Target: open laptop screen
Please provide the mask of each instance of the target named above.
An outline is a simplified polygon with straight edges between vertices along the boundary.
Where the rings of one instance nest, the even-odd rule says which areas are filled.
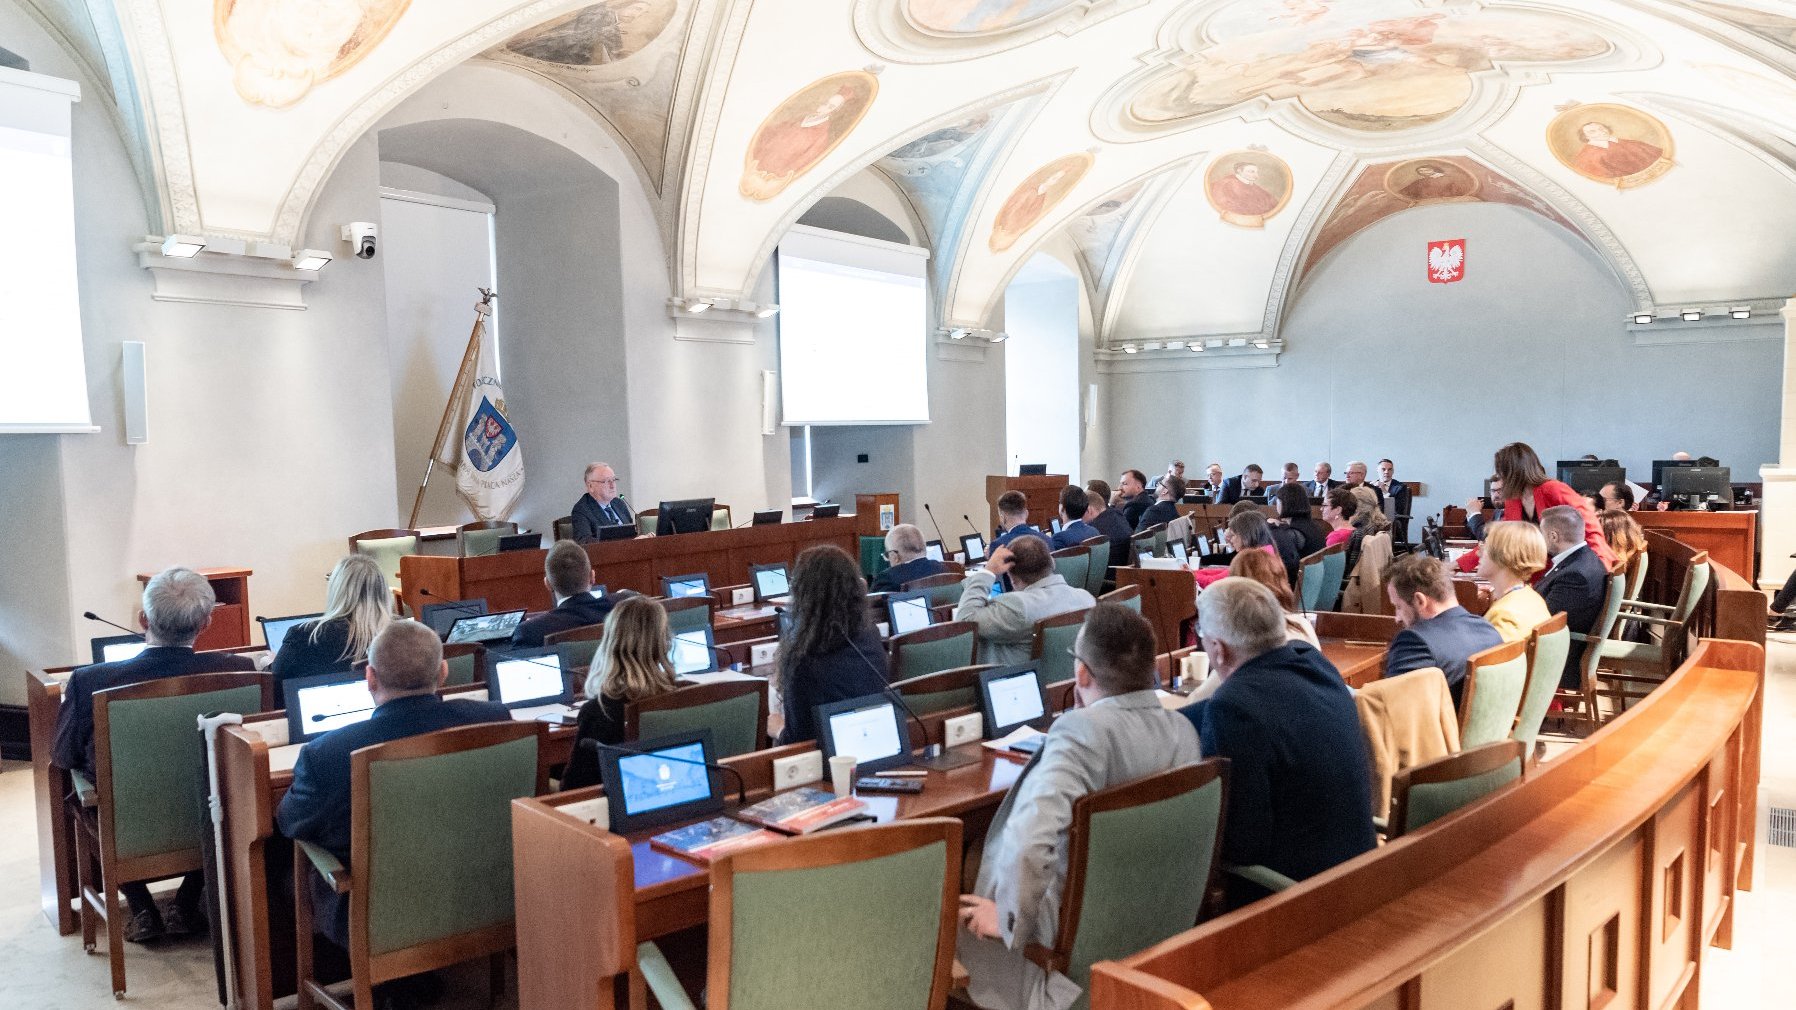
[[[302,623],[322,617],[322,613],[309,614],[272,618],[258,618],[264,632],[265,642],[271,654],[277,654],[284,643],[285,636],[290,629]]]
[[[891,635],[896,636],[930,626],[933,621],[927,593],[890,593],[887,598],[888,620]]]
[[[454,622],[462,618],[481,616],[488,613],[488,605],[485,598],[471,600],[453,601],[426,604],[420,609],[419,619],[440,637],[446,636]]]
[[[451,626],[445,640],[447,644],[459,644],[469,642],[484,642],[509,639],[524,619],[525,610],[518,610],[457,619]]]
[[[113,636],[95,637],[90,641],[94,663],[105,663],[116,662],[135,657],[148,646],[142,635],[117,635]]]
[[[286,709],[289,727],[288,744],[305,743],[334,729],[367,720],[376,706],[364,676],[332,674],[323,676],[293,679],[284,684]]]
[[[558,652],[552,649],[538,651],[510,653],[498,656],[493,665],[489,685],[493,700],[509,708],[515,708],[571,701],[571,692],[562,671]]]

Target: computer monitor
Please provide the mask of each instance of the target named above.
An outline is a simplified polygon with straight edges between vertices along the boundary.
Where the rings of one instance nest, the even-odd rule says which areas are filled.
[[[1025,725],[1044,730],[1049,717],[1046,693],[1038,669],[1033,662],[983,671],[979,674],[979,695],[986,739],[998,739]]]
[[[1664,474],[1664,481],[1659,490],[1662,499],[1673,499],[1693,501],[1706,501],[1712,498],[1731,508],[1733,493],[1731,482],[1731,471],[1730,467],[1692,466],[1668,469]]]
[[[1600,492],[1601,488],[1612,482],[1625,482],[1627,470],[1612,461],[1591,461],[1587,460],[1569,461],[1557,461],[1557,478],[1579,492],[1585,494],[1594,494]]]
[[[773,509],[753,512],[752,525],[756,526],[781,524],[783,520],[783,511],[778,509]]]
[[[971,564],[985,559],[986,550],[983,538],[977,534],[962,535],[960,540],[966,563]]]
[[[364,676],[335,673],[326,675],[291,679],[283,685],[289,744],[306,743],[332,730],[370,719],[376,705]]]
[[[841,503],[821,503],[813,507],[811,514],[811,519],[822,519],[837,518],[840,513]]]
[[[524,619],[526,610],[517,610],[460,618],[454,621],[445,637],[445,644],[459,644],[471,642],[485,642],[509,639]]]
[[[510,709],[534,706],[571,703],[573,696],[572,687],[563,671],[558,650],[552,647],[493,654],[489,659],[490,672],[488,682],[490,699]]]
[[[883,694],[876,694],[817,706],[815,723],[819,731],[819,743],[825,762],[838,754],[855,756],[857,763],[856,776],[871,774],[910,763],[912,758],[902,715],[890,697]]]
[[[662,737],[599,748],[599,774],[609,801],[609,830],[619,834],[684,820],[701,818],[722,810],[725,804],[718,773],[706,766],[714,763],[711,729],[702,728]]]
[[[714,498],[660,501],[655,532],[657,536],[698,532],[710,530],[715,503]]]
[[[419,613],[419,620],[436,632],[439,638],[446,637],[455,621],[465,617],[481,616],[488,613],[488,604],[484,598],[477,599],[424,604]]]
[[[890,634],[896,636],[930,626],[933,620],[928,594],[920,592],[896,592],[887,594],[886,602]]]
[[[716,652],[711,628],[707,626],[673,635],[671,642],[669,658],[677,675],[711,672],[717,669],[715,661]]]
[[[784,598],[790,594],[790,582],[787,564],[782,563],[751,565],[749,569],[750,578],[757,604]]]
[[[1678,468],[1692,468],[1699,465],[1697,460],[1653,460],[1652,465],[1652,482],[1661,495],[1664,495],[1665,474],[1667,470]]]
[[[290,629],[300,624],[322,617],[322,613],[307,614],[273,618],[261,617],[257,618],[264,632],[265,643],[272,655],[277,655],[284,642],[285,636]]]
[[[1047,464],[1038,463],[1036,464],[1019,464],[1018,476],[1045,476],[1047,473]]]
[[[148,646],[142,635],[117,635],[93,638],[90,642],[94,664],[116,662],[135,657]]]
[[[938,540],[928,540],[925,545],[925,556],[931,560],[942,562],[946,560],[944,551],[942,541]]]
[[[662,597],[669,598],[702,597],[710,594],[708,575],[702,572],[694,574],[673,576],[663,576],[661,579]]]
[[[639,535],[636,524],[615,524],[599,526],[596,531],[596,540],[600,542],[616,541],[633,539]]]
[[[541,548],[542,533],[517,533],[504,536],[498,539],[497,553],[504,553],[521,550],[532,550]]]

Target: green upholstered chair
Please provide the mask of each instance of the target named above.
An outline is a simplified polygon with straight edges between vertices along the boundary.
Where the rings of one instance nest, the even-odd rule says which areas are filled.
[[[1528,640],[1528,672],[1517,721],[1511,737],[1531,752],[1537,742],[1541,728],[1559,685],[1567,659],[1571,640],[1564,613],[1560,613],[1535,626]]]
[[[565,671],[589,668],[604,634],[604,623],[599,623],[565,630],[544,636],[544,645],[556,648],[561,667]]]
[[[460,525],[457,529],[458,553],[464,557],[486,556],[498,553],[501,538],[517,533],[517,524],[509,521],[480,521]]]
[[[202,869],[201,838],[207,827],[200,790],[202,755],[196,724],[202,714],[229,712],[251,714],[262,710],[273,685],[270,676],[250,671],[164,678],[98,691],[93,696],[95,779],[91,782],[73,772],[76,800],[76,855],[84,949],[93,951],[100,922],[105,925],[113,994],[119,998],[126,990],[123,931],[126,910],[121,907],[118,888],[125,883],[154,881]]]
[[[1090,558],[1088,576],[1084,587],[1095,596],[1100,595],[1109,576],[1108,570],[1111,563],[1111,543],[1107,537],[1099,536],[1086,540],[1080,545],[1087,548]]]
[[[670,634],[675,635],[702,630],[712,626],[712,598],[708,596],[666,598],[657,600],[667,612]]]
[[[376,559],[389,586],[397,591],[399,584],[400,558],[405,555],[418,553],[420,538],[418,531],[407,529],[376,529],[357,534],[348,539],[349,549],[352,553],[368,554]]]
[[[477,643],[459,643],[443,647],[444,658],[448,665],[448,674],[443,686],[448,687],[460,686],[486,681],[486,651],[484,645]]]
[[[639,535],[655,535],[658,519],[658,507],[641,511],[636,514],[636,523]]]
[[[1082,988],[1088,988],[1091,964],[1139,952],[1195,925],[1214,877],[1222,832],[1228,761],[1212,758],[1082,796],[1075,800],[1067,847],[1068,863],[1055,942],[1051,950],[1032,943],[1025,953],[1043,969],[1064,973]],[[1088,992],[1072,1006],[1088,1006]]]
[[[877,536],[861,536],[857,537],[859,566],[862,574],[870,583],[890,567],[885,552],[885,535]]]
[[[1499,740],[1400,771],[1394,776],[1391,812],[1387,837],[1393,840],[1454,812],[1525,776],[1525,745],[1518,740]]]
[[[1170,557],[1169,547],[1168,524],[1157,524],[1149,529],[1153,536],[1152,540],[1155,557]]]
[[[1126,561],[1131,565],[1136,564],[1139,554],[1145,552],[1156,558],[1166,557],[1164,524],[1156,524],[1133,534],[1130,539],[1130,556]]]
[[[1075,546],[1052,552],[1051,557],[1057,573],[1061,575],[1068,586],[1084,588],[1088,583],[1092,562],[1089,550],[1081,545]]]
[[[1128,607],[1138,613],[1142,613],[1142,592],[1138,583],[1119,587],[1099,597],[1100,602],[1109,602],[1118,603]]]
[[[372,987],[389,980],[491,955],[495,983],[500,982],[503,952],[515,947],[511,815],[511,801],[543,792],[547,772],[540,760],[544,723],[508,722],[453,728],[359,749],[351,755],[351,860],[347,868],[326,850],[305,842],[294,844],[298,1007],[309,1010],[321,1003],[339,1010],[374,1007]],[[313,921],[308,882],[314,872],[349,901],[348,934],[353,1004],[347,1004],[313,977]]]
[[[1031,656],[1037,661],[1037,669],[1043,686],[1051,686],[1074,680],[1074,663],[1071,650],[1085,618],[1090,612],[1088,608],[1052,616],[1036,622]]]
[[[730,507],[726,505],[718,505],[714,504],[711,519],[710,529],[714,531],[723,530],[728,530],[732,528],[732,512]]]
[[[905,582],[901,590],[908,592],[923,592],[927,595],[931,608],[957,605],[961,597],[964,576],[947,572]]]
[[[1646,642],[1621,641],[1612,637],[1599,645],[1602,657],[1599,694],[1611,698],[1618,713],[1668,678],[1683,660],[1686,649],[1688,624],[1712,582],[1712,569],[1706,552],[1696,552],[1687,566],[1676,603],[1663,605],[1623,600],[1618,619],[1648,625],[1657,639]]]
[[[1509,738],[1517,719],[1527,678],[1527,640],[1519,640],[1490,647],[1468,658],[1459,707],[1461,748],[1469,748]]]
[[[574,539],[573,528],[573,517],[569,515],[555,519],[552,524],[553,537],[557,541]]]
[[[1315,610],[1322,611],[1337,610],[1346,573],[1346,551],[1347,543],[1343,542],[1326,548],[1318,553],[1324,564]]]
[[[976,660],[977,626],[968,620],[930,625],[889,639],[889,662],[888,679],[896,682],[971,664]]]
[[[683,687],[668,693],[625,704],[625,735],[628,740],[653,739],[702,728],[711,730],[716,757],[722,759],[767,748],[768,681],[757,678],[744,680],[729,680]]]
[[[919,715],[978,705],[978,677],[981,672],[995,668],[991,663],[957,667],[911,678],[894,681],[892,685],[904,698],[910,709]]]
[[[1581,723],[1592,729],[1602,721],[1597,700],[1602,696],[1602,675],[1603,647],[1616,629],[1626,592],[1626,577],[1618,574],[1609,576],[1603,606],[1591,628],[1584,632],[1572,630],[1570,636],[1571,641],[1586,643],[1579,662],[1578,686],[1570,689],[1559,688],[1555,696],[1561,707],[1555,718],[1568,723]]]
[[[950,984],[961,870],[962,824],[954,818],[924,818],[809,835],[726,855],[711,864],[707,1006],[712,1010],[783,1010],[796,1005],[852,1010],[943,1007]],[[651,977],[650,989],[662,996]]]
[[[1299,572],[1298,597],[1299,609],[1306,613],[1316,613],[1319,609],[1318,605],[1326,578],[1326,565],[1325,550],[1303,558],[1300,563]]]

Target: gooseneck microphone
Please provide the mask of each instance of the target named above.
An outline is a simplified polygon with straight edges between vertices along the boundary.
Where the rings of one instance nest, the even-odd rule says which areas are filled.
[[[945,552],[947,542],[945,537],[933,515],[933,513],[929,503],[925,502],[923,507],[928,515],[934,528],[938,535],[938,541],[942,544]]]
[[[143,632],[137,629],[132,629],[117,623],[100,617],[91,611],[85,611],[82,616],[86,619],[107,625],[130,634],[142,636]]]
[[[604,743],[594,738],[583,738],[576,745],[593,751],[606,750],[629,755],[651,757],[659,760],[699,766],[734,777],[737,788],[739,806],[747,807],[745,779],[739,771],[721,764],[678,757],[670,755],[639,750],[613,744]]]
[[[963,519],[974,533],[974,534],[984,540],[984,533],[972,522],[968,514],[963,514]]]

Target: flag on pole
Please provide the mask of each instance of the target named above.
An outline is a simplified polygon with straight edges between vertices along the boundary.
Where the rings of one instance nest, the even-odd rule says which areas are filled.
[[[490,294],[478,304],[471,365],[464,363],[458,388],[450,392],[457,422],[447,426],[434,454],[438,462],[455,470],[457,489],[480,520],[505,519],[523,491],[525,471],[518,435],[507,418],[505,398],[497,373],[495,356],[483,326],[490,312]]]

